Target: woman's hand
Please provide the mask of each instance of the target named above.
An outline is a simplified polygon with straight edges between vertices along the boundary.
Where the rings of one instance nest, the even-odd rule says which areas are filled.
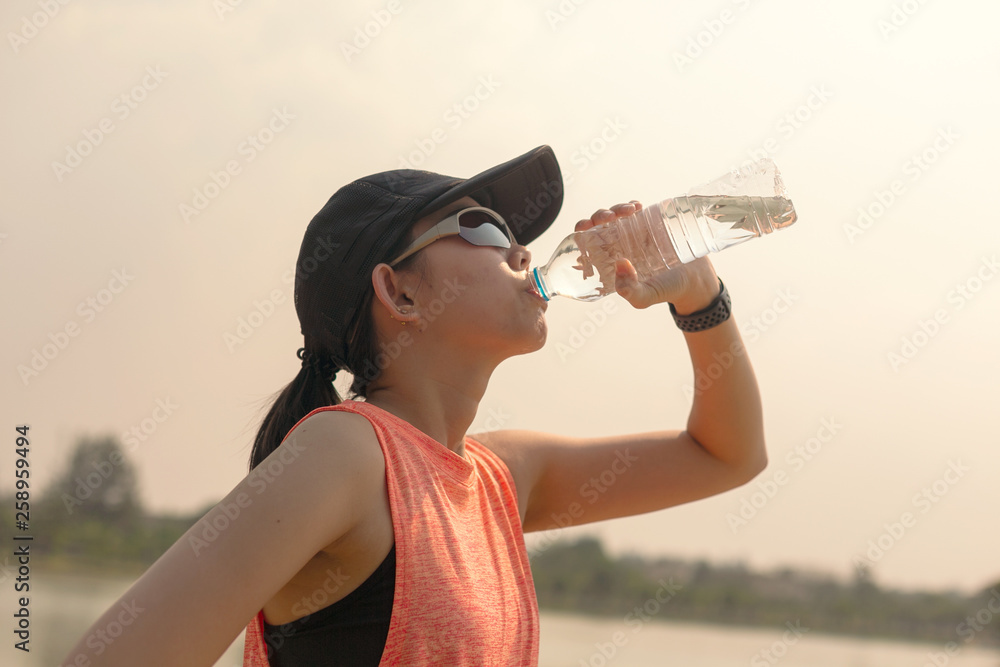
[[[719,282],[714,269],[706,256],[672,269],[661,272],[644,281],[638,281],[636,270],[628,259],[623,258],[616,260],[615,291],[635,308],[646,308],[657,303],[672,302],[680,315],[693,313],[708,306],[719,293]],[[576,232],[612,222],[620,218],[630,216],[643,208],[640,202],[632,201],[596,211],[590,219],[580,220],[575,227]]]

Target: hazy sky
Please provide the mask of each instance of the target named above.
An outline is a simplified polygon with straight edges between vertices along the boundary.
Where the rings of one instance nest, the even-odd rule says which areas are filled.
[[[613,551],[744,561],[755,567],[799,566],[848,576],[873,543],[888,547],[872,558],[876,581],[891,586],[974,589],[998,580],[1000,442],[995,421],[1000,313],[1000,231],[991,194],[996,191],[1000,5],[987,2],[607,2],[381,2],[273,4],[235,0],[170,3],[101,1],[69,3],[49,18],[36,2],[16,0],[0,9],[4,33],[0,279],[5,320],[0,398],[10,444],[15,424],[31,424],[34,493],[58,475],[78,435],[118,434],[139,471],[144,502],[153,510],[189,512],[223,496],[245,475],[252,438],[269,397],[296,374],[301,341],[289,280],[306,223],[338,187],[362,175],[408,165],[466,177],[544,143],[553,146],[568,184],[562,216],[530,249],[541,264],[578,219],[620,201],[656,202],[719,175],[758,152],[777,162],[800,218],[793,228],[712,257],[730,292],[762,391],[771,464],[756,482],[723,495],[674,509],[562,531],[565,537],[598,533]],[[684,342],[665,305],[638,312],[613,295],[593,304],[553,300],[548,311],[549,341],[541,352],[509,360],[496,370],[476,423],[583,435],[683,428],[692,374]],[[6,447],[0,489],[12,489],[13,447]],[[529,546],[545,546],[551,535],[529,535]],[[141,440],[124,434],[146,425]]]

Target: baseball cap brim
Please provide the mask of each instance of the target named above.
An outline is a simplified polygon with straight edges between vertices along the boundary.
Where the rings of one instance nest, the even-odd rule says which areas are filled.
[[[552,148],[544,144],[518,157],[496,166],[468,179],[454,179],[453,183],[438,184],[441,192],[433,194],[433,198],[417,213],[416,217],[422,217],[467,196],[500,214],[507,222],[519,243],[526,245],[542,234],[558,216],[563,200],[563,184],[560,169]]]

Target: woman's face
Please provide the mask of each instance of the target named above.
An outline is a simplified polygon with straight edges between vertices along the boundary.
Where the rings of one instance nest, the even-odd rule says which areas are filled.
[[[418,266],[422,267],[422,279],[418,281],[413,300],[429,333],[448,345],[485,351],[500,359],[537,350],[544,345],[547,331],[544,315],[548,303],[530,291],[528,272],[531,254],[525,247],[514,241],[510,248],[474,245],[455,235],[438,240],[419,251],[424,256]],[[441,220],[462,209],[479,205],[475,200],[466,197],[418,221],[411,231],[411,238],[415,238]]]

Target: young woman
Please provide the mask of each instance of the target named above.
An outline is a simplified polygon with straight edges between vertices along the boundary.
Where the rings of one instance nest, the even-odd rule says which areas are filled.
[[[668,303],[690,351],[693,367],[714,380],[696,392],[686,429],[593,438],[574,438],[520,429],[467,435],[494,369],[506,358],[540,349],[546,340],[545,303],[527,279],[531,255],[525,246],[551,225],[562,204],[562,180],[553,152],[546,145],[466,180],[402,169],[357,180],[338,191],[308,225],[297,265],[295,301],[304,339],[301,370],[279,395],[257,434],[248,476],[159,559],[93,626],[62,664],[211,666],[246,626],[245,665],[257,667],[303,665],[537,665],[539,616],[522,533],[555,528],[571,517],[574,525],[644,513],[710,496],[746,483],[767,465],[758,386],[731,313],[728,294],[705,257],[640,283],[627,259],[617,262],[616,291],[636,309]],[[597,212],[576,225],[577,231],[631,214],[642,206],[634,201]],[[607,486],[595,501],[584,502],[580,487],[610,469],[625,482]],[[341,400],[331,382],[342,369],[353,373],[352,400]],[[731,361],[721,374],[715,372],[719,354]]]

